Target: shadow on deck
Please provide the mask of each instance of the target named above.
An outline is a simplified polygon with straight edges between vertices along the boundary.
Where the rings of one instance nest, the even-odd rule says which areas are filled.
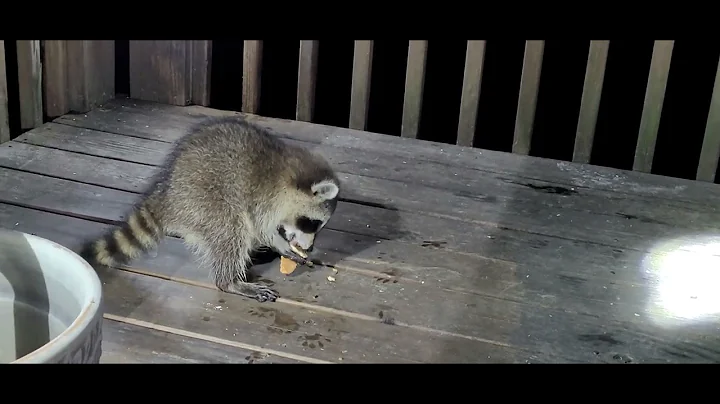
[[[277,303],[261,303],[216,291],[179,239],[167,238],[156,253],[122,269],[99,269],[106,298],[104,362],[488,362],[511,363],[570,362],[638,363],[647,362],[715,362],[720,361],[718,284],[702,268],[718,264],[718,251],[699,251],[700,246],[712,248],[720,221],[715,202],[720,195],[717,185],[407,139],[298,122],[252,117],[277,131],[285,140],[317,150],[333,163],[345,184],[344,195],[332,220],[319,237],[314,255],[335,268],[300,269],[287,278],[279,272],[277,261],[252,269],[283,296]],[[65,115],[0,146],[0,226],[43,236],[77,251],[83,242],[122,220],[183,131],[206,116],[233,113],[200,107],[178,107],[118,98],[86,114]]]

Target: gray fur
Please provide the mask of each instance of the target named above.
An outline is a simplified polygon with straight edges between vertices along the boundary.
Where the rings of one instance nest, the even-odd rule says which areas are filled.
[[[165,235],[181,236],[210,274],[218,289],[265,301],[273,301],[279,296],[276,292],[262,285],[248,281],[247,272],[251,251],[266,247],[301,264],[307,262],[291,250],[288,240],[306,250],[312,250],[315,234],[323,228],[334,212],[340,184],[337,177],[326,160],[305,149],[288,144],[269,134],[269,130],[236,117],[209,120],[196,127],[177,144],[156,182],[134,212],[149,213],[159,232],[146,232],[155,242]],[[112,242],[112,233],[95,243],[94,258],[113,257],[113,262],[133,259],[137,254],[126,254],[128,243],[123,244],[123,253],[100,251]],[[299,228],[297,219],[302,215],[320,225],[315,232],[306,233]],[[139,227],[136,220],[133,226],[125,224],[125,238]],[[133,243],[138,250],[147,251],[148,244]]]

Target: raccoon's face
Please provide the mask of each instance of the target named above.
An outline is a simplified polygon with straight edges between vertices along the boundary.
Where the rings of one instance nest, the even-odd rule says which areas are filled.
[[[287,205],[288,212],[283,215],[284,219],[277,225],[276,230],[282,241],[279,245],[275,245],[276,250],[284,252],[292,251],[291,245],[300,249],[305,253],[310,253],[313,249],[316,235],[328,222],[336,208],[339,189],[338,183],[333,180],[324,180],[311,185],[310,193],[302,192],[298,198]]]

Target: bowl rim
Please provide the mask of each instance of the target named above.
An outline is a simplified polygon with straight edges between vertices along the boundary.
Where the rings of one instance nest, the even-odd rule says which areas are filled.
[[[11,364],[24,363],[45,363],[56,356],[66,348],[77,341],[78,337],[89,328],[95,320],[100,309],[100,305],[102,298],[102,285],[99,276],[93,267],[85,260],[76,253],[68,248],[58,243],[48,239],[19,231],[6,229],[1,230],[14,232],[22,234],[26,239],[30,239],[37,243],[46,245],[49,247],[56,248],[69,256],[77,262],[82,269],[78,269],[78,275],[87,277],[92,288],[89,292],[90,296],[90,301],[82,306],[81,312],[75,319],[65,330],[42,346],[31,352],[9,363]]]

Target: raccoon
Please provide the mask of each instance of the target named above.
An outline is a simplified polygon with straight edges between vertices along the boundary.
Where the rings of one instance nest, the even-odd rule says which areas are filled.
[[[86,245],[82,255],[89,261],[108,266],[123,265],[156,247],[158,242],[167,235],[181,237],[205,268],[209,269],[211,279],[219,290],[255,299],[260,302],[274,301],[280,296],[276,291],[248,279],[248,269],[251,265],[251,253],[265,249],[303,265],[307,263],[308,255],[313,249],[316,235],[323,229],[335,211],[340,187],[337,175],[325,159],[304,148],[287,143],[272,135],[268,129],[238,117],[210,118],[193,128],[177,143],[152,186],[129,214],[125,223]]]

